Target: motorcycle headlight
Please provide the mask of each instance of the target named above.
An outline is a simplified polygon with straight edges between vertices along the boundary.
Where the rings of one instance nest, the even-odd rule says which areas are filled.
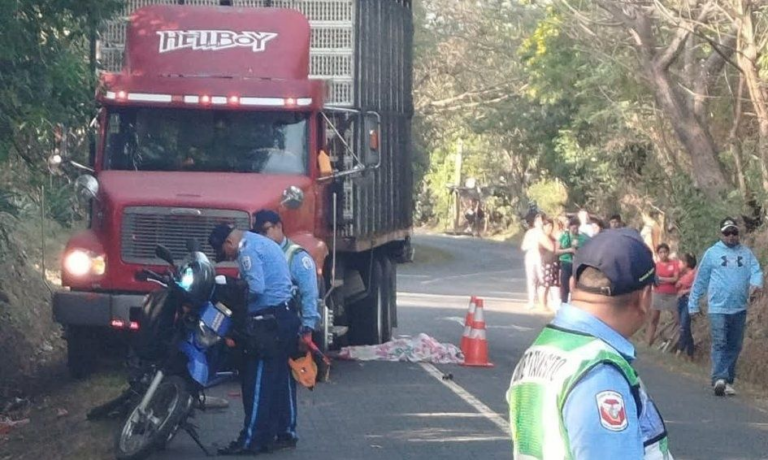
[[[216,344],[221,338],[201,320],[198,323],[198,327],[195,335],[195,339],[198,345],[204,348],[210,347]]]
[[[99,256],[83,250],[73,250],[66,255],[63,265],[66,272],[75,277],[82,277],[89,274],[98,275],[103,275],[105,271],[106,265],[104,256]]]
[[[178,284],[181,288],[188,292],[193,284],[194,282],[194,276],[192,268],[187,268],[181,275]]]

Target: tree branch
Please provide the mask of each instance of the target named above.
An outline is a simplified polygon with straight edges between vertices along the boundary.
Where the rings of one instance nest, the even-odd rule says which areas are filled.
[[[661,54],[654,59],[654,65],[658,70],[666,71],[679,55],[683,48],[689,36],[696,28],[697,24],[692,27],[685,27],[682,20],[677,23],[678,30],[672,40],[667,46]],[[700,24],[704,22],[714,9],[714,5],[712,1],[708,1],[701,9],[695,22]]]
[[[694,103],[693,107],[694,115],[702,119],[706,116],[705,112],[706,106],[706,97],[709,93],[712,86],[717,79],[718,75],[725,65],[726,61],[730,61],[730,56],[734,53],[737,40],[737,31],[734,26],[722,43],[717,46],[713,45],[713,51],[703,64],[694,83]]]

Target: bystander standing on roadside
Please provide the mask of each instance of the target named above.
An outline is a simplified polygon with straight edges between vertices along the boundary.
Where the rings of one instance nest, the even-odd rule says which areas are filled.
[[[624,224],[622,220],[621,215],[617,214],[613,214],[609,219],[609,229],[613,229],[622,228],[624,227]]]
[[[682,259],[683,264],[681,268],[681,272],[680,278],[676,284],[678,299],[678,313],[680,334],[678,345],[677,353],[684,353],[687,360],[692,360],[695,348],[691,327],[691,318],[688,309],[688,305],[690,293],[696,274],[696,270],[697,260],[694,254],[686,253]]]
[[[560,268],[560,299],[561,303],[568,303],[570,294],[570,282],[573,272],[573,257],[579,247],[583,246],[588,239],[585,235],[579,233],[579,227],[580,223],[578,219],[571,219],[568,226],[568,231],[563,233],[559,239],[559,243],[556,252],[559,256]]]
[[[710,380],[716,396],[735,395],[734,383],[738,358],[742,347],[748,305],[751,298],[760,292],[763,286],[763,274],[758,261],[750,249],[740,243],[738,227],[734,219],[726,218],[719,225],[721,240],[707,250],[702,259],[691,291],[688,308],[692,315],[699,313],[699,301],[706,291],[708,295],[708,313],[712,343],[711,354],[712,368]]]
[[[593,237],[598,234],[605,230],[605,225],[603,221],[601,219],[597,218],[593,218],[592,221],[592,235]]]
[[[657,286],[654,288],[651,314],[646,331],[646,341],[649,346],[653,345],[661,314],[664,310],[672,313],[677,324],[677,291],[675,286],[679,278],[679,274],[680,268],[678,263],[669,258],[670,252],[669,246],[665,243],[660,243],[656,249],[657,254],[659,259],[656,263]]]
[[[542,230],[542,215],[537,213],[529,224],[529,228],[525,234],[521,245],[521,249],[524,253],[524,258],[527,286],[528,301],[527,308],[532,309],[536,307],[538,288],[540,283],[541,261],[539,246],[539,241]]]
[[[543,308],[546,311],[555,311],[559,305],[559,302],[556,303],[553,295],[556,291],[559,284],[559,270],[558,257],[556,251],[557,243],[553,235],[554,227],[554,223],[552,219],[545,217],[543,219],[542,232],[540,233],[539,246],[541,265],[541,273],[539,291],[539,298]]]
[[[654,255],[654,259],[658,261],[658,255],[656,252],[658,246],[661,242],[661,227],[656,220],[658,217],[658,212],[652,211],[649,213],[642,213],[643,226],[640,232],[643,239],[646,244],[653,253]]]
[[[590,214],[587,210],[582,208],[578,211],[577,215],[580,223],[579,232],[591,238],[594,234],[594,228],[592,225]]]

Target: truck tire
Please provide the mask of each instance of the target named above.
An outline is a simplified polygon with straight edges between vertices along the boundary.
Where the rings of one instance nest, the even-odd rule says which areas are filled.
[[[67,326],[67,366],[71,377],[78,380],[87,377],[93,370],[96,356],[97,344],[95,333],[91,328],[83,326]]]
[[[389,297],[388,282],[385,278],[382,262],[378,257],[371,262],[370,274],[364,278],[369,284],[366,297],[356,302],[350,306],[350,342],[354,345],[375,345],[389,341],[391,337],[391,324],[389,316]]]

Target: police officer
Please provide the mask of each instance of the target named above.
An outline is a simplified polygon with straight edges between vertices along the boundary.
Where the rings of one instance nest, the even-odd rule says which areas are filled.
[[[301,320],[300,336],[311,335],[320,319],[318,308],[319,295],[316,265],[308,252],[285,236],[282,222],[278,213],[274,211],[264,209],[254,213],[253,231],[269,238],[277,243],[281,248],[288,263],[294,290],[294,302],[300,309],[299,313]],[[296,396],[296,381],[291,373],[287,396],[292,409],[286,418],[279,420],[278,431],[280,446],[293,447],[297,443],[296,428],[297,403]]]
[[[291,410],[286,399],[278,396],[281,390],[288,387],[290,376],[288,357],[297,342],[296,338],[300,324],[298,318],[290,311],[291,291],[291,280],[288,267],[280,247],[270,239],[253,233],[240,230],[226,224],[215,226],[209,237],[209,243],[217,253],[216,262],[224,260],[237,261],[241,279],[247,283],[247,312],[242,329],[244,356],[241,372],[242,395],[245,414],[243,428],[239,436],[226,447],[218,450],[221,455],[257,454],[271,451],[285,443],[277,439],[277,422],[281,415]]]
[[[650,309],[655,270],[653,255],[636,231],[624,228],[600,233],[584,245],[574,256],[575,287],[570,305],[564,304],[555,317],[526,352],[514,371],[507,394],[515,459],[617,459],[628,460],[651,459],[671,459],[665,426],[661,416],[631,364],[635,357],[635,349],[628,339],[642,327]]]

